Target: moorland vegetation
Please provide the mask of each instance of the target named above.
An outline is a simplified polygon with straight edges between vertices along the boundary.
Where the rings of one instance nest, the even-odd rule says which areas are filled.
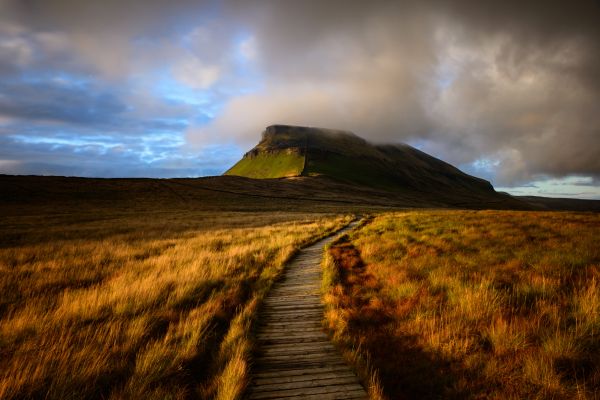
[[[371,381],[373,394],[383,391],[389,398],[596,398],[600,392],[600,271],[600,215],[591,213],[488,211],[432,211],[381,213],[330,247],[325,261],[326,323],[337,343]]]
[[[257,306],[285,263],[297,249],[339,228],[348,222],[349,217],[325,214],[176,211],[171,212],[112,214],[106,211],[102,214],[25,215],[3,218],[0,236],[0,399],[36,398],[59,399],[100,398],[110,399],[129,398],[163,399],[210,398],[231,399],[241,395],[246,383],[251,346],[249,335]]]

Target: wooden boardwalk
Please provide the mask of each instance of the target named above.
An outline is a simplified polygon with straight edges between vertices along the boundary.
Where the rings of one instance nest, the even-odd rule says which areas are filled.
[[[320,291],[321,285],[321,262],[324,246],[337,236],[333,236],[322,240],[302,250],[286,268],[283,279],[274,286],[265,301],[259,317],[260,324],[257,332],[258,346],[252,372],[252,382],[247,394],[247,399],[317,399],[321,400],[336,399],[368,399],[367,394],[355,375],[329,340],[322,328],[323,310]],[[353,224],[336,233],[339,235],[352,228]]]

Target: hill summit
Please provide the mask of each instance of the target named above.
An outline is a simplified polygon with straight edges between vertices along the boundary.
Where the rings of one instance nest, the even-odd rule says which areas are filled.
[[[282,125],[271,125],[264,130],[261,141],[230,169],[225,174],[261,179],[274,178],[322,176],[337,181],[389,191],[407,190],[431,193],[442,193],[455,192],[489,195],[496,194],[491,184],[487,181],[467,174],[447,163],[405,144],[394,144],[380,145],[372,144],[350,132],[330,129]]]

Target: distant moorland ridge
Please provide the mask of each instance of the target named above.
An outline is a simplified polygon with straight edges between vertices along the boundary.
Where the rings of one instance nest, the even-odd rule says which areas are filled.
[[[306,211],[337,212],[346,211],[361,212],[397,208],[439,208],[600,211],[600,201],[530,197],[517,197],[495,191],[489,182],[469,175],[449,164],[407,145],[374,145],[347,131],[273,124],[265,129],[260,142],[222,176],[166,179],[136,178],[105,179],[97,178],[25,176],[0,175],[0,215],[46,214],[50,211],[70,212],[74,210],[120,210],[132,212],[173,209],[252,211]]]

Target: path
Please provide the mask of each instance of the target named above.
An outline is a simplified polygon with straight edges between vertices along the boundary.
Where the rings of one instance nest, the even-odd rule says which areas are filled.
[[[352,371],[330,341],[322,329],[323,309],[321,302],[321,262],[324,246],[343,233],[355,226],[354,223],[332,236],[303,249],[287,266],[282,280],[275,284],[265,301],[259,317],[261,322],[257,336],[259,349],[255,357],[252,375],[252,382],[248,392],[248,399],[317,399],[321,400],[338,399],[367,399],[367,394]]]

